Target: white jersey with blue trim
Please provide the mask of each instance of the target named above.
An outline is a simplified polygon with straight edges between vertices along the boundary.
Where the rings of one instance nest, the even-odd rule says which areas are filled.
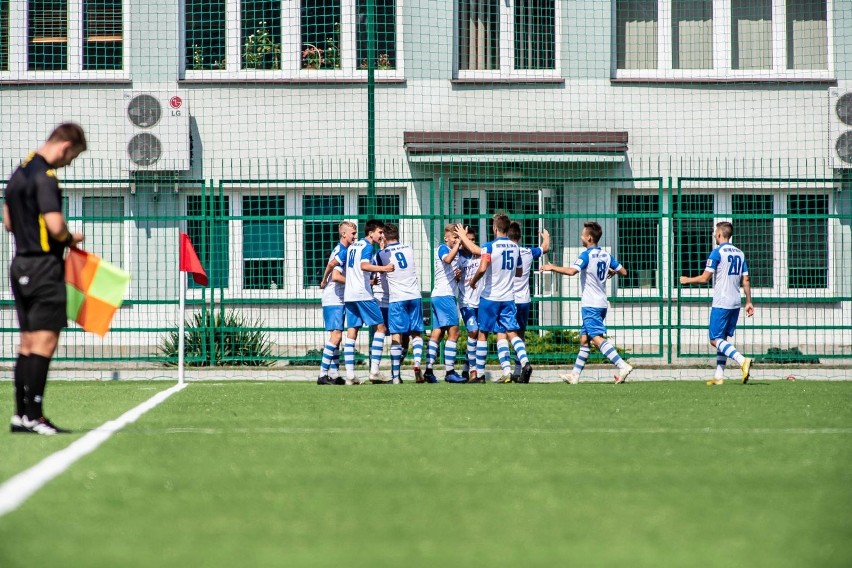
[[[416,299],[421,299],[422,295],[418,278],[414,251],[412,247],[406,244],[392,243],[378,253],[377,258],[377,265],[394,265],[394,271],[380,274],[388,285],[389,291],[389,299],[390,303]]]
[[[493,241],[486,243],[482,246],[482,258],[491,260],[483,278],[481,298],[493,301],[514,301],[514,285],[516,269],[519,258],[519,246],[507,237],[498,237]]]
[[[434,285],[431,294],[432,297],[437,297],[450,296],[457,297],[459,293],[458,283],[455,279],[455,270],[459,268],[459,264],[458,253],[449,264],[441,260],[452,251],[446,244],[441,244],[436,251],[434,262],[435,266]]]
[[[743,276],[748,275],[747,263],[743,252],[738,248],[727,241],[719,245],[711,252],[706,263],[705,272],[714,272],[714,289],[712,307],[730,309],[741,308],[741,296],[740,289]]]
[[[516,270],[514,300],[516,304],[526,304],[531,302],[530,281],[530,274],[533,261],[538,259],[542,256],[543,252],[541,248],[537,247],[530,248],[519,246],[519,258]]]
[[[321,303],[323,307],[330,306],[340,306],[344,304],[344,296],[345,286],[343,283],[333,282],[330,272],[325,287],[322,292]],[[345,255],[347,247],[339,242],[334,248],[329,258],[329,264],[337,258],[338,264],[333,270],[345,275],[344,267],[345,261]]]
[[[374,256],[374,246],[365,238],[354,243],[346,250],[345,274],[346,280],[344,296],[345,302],[351,302],[375,300],[370,281],[372,273],[362,271],[360,262],[365,261],[372,264]]]
[[[595,246],[588,248],[581,252],[573,266],[579,270],[580,276],[581,298],[580,307],[608,308],[608,297],[606,289],[606,285],[609,269],[616,271],[622,267],[611,254],[599,247]]]
[[[460,259],[460,267],[462,271],[462,277],[460,301],[461,307],[472,308],[477,308],[479,305],[482,288],[481,284],[474,288],[470,287],[468,283],[478,271],[480,266],[481,260],[481,256],[462,256]]]

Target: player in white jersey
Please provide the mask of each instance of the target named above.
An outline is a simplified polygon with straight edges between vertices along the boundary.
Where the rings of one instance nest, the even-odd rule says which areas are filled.
[[[460,281],[460,312],[467,333],[466,368],[462,375],[471,384],[485,384],[485,367],[487,355],[487,335],[479,332],[478,311],[482,287],[471,288],[469,283],[478,270],[481,262],[481,249],[476,246],[474,251],[464,244],[460,256],[460,267],[462,271],[462,277]],[[464,232],[467,241],[472,245],[476,240],[475,232],[468,227],[456,225],[456,233]],[[481,335],[484,344],[482,349],[478,349],[478,344]]]
[[[562,267],[547,263],[540,268],[544,271],[552,271],[570,276],[580,273],[581,299],[580,305],[583,324],[580,333],[580,348],[572,371],[562,376],[564,381],[574,385],[578,382],[590,353],[590,340],[618,369],[615,379],[616,384],[623,383],[634,368],[621,358],[616,349],[604,337],[607,332],[604,322],[607,313],[608,299],[606,288],[606,281],[616,274],[624,276],[628,272],[613,256],[598,246],[602,233],[602,227],[596,222],[586,222],[580,236],[582,244],[586,247],[571,267]]]
[[[338,259],[343,259],[346,281],[344,293],[345,315],[348,327],[346,339],[344,343],[344,359],[347,377],[346,384],[359,384],[355,377],[355,345],[358,332],[363,325],[371,326],[375,329],[370,351],[370,382],[381,383],[387,382],[379,371],[385,335],[387,331],[377,301],[373,295],[371,280],[372,273],[389,272],[394,270],[393,265],[379,266],[374,263],[375,247],[383,233],[383,223],[371,219],[365,226],[365,238],[352,244]]]
[[[681,276],[680,281],[681,285],[696,284],[705,284],[714,278],[714,291],[708,333],[710,342],[717,350],[715,377],[706,383],[711,386],[723,384],[725,367],[728,358],[733,358],[741,367],[743,385],[748,381],[753,360],[744,356],[727,340],[735,334],[741,303],[740,286],[744,291],[746,316],[751,317],[754,313],[747,265],[744,253],[730,242],[733,231],[731,222],[720,222],[715,225],[714,239],[717,246],[709,255],[704,272],[700,276],[693,277]]]
[[[333,249],[321,281],[323,318],[325,330],[329,332],[329,338],[324,347],[322,355],[320,375],[317,381],[318,385],[339,384],[341,380],[338,373],[339,349],[344,327],[344,300],[345,278],[342,261],[337,258],[345,255],[345,251],[355,240],[357,236],[357,226],[351,222],[343,221],[339,226],[340,241]]]
[[[401,382],[401,364],[410,343],[413,349],[414,367],[419,368],[422,359],[423,341],[421,336],[423,329],[422,296],[418,277],[414,251],[411,246],[399,243],[399,228],[393,224],[385,224],[386,247],[381,250],[377,256],[377,265],[394,265],[394,272],[381,273],[381,278],[387,286],[389,304],[387,318],[389,331],[392,335],[391,354],[391,376],[394,383]]]
[[[530,277],[533,261],[538,259],[550,250],[550,239],[549,232],[545,229],[540,234],[542,241],[538,247],[528,248],[520,245],[521,228],[518,222],[512,222],[507,233],[508,238],[519,245],[519,256],[516,266],[514,299],[516,306],[519,329],[519,336],[524,340],[532,304],[531,302]],[[519,382],[521,378],[521,367],[520,362],[516,357],[513,380]]]
[[[481,279],[483,283],[478,312],[480,331],[486,336],[492,332],[497,334],[497,349],[503,375],[492,382],[505,383],[512,381],[511,364],[511,357],[509,353],[509,340],[522,365],[521,382],[528,383],[532,373],[532,367],[528,359],[524,341],[517,333],[519,328],[516,317],[516,308],[514,300],[514,289],[515,271],[519,253],[519,247],[507,237],[510,221],[507,215],[499,214],[493,216],[494,240],[484,244],[481,248],[480,267],[468,284],[475,289]],[[468,243],[465,236],[464,242],[471,250],[475,250],[475,243]]]
[[[459,266],[458,255],[461,244],[455,233],[455,225],[449,224],[444,227],[444,243],[437,248],[434,259],[435,266],[434,285],[430,297],[433,327],[428,345],[426,369],[424,380],[431,383],[436,383],[433,367],[438,355],[440,343],[446,333],[447,339],[444,347],[445,381],[453,383],[463,383],[464,379],[455,370],[459,332],[459,318],[457,300],[459,291],[458,283],[461,273]],[[419,375],[419,369],[415,368],[415,374]]]

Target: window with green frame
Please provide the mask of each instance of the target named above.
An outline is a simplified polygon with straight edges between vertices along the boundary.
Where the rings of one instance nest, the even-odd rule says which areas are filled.
[[[329,256],[333,248],[339,241],[338,221],[344,217],[344,195],[303,195],[302,200],[302,212],[303,222],[302,239],[304,263],[303,268],[303,288],[319,286]],[[312,219],[319,216],[333,216],[336,220]]]
[[[91,197],[83,196],[82,201],[82,210],[83,232],[86,238],[86,247],[98,253],[104,260],[119,266],[125,266],[124,257],[124,223],[125,219],[124,206],[124,198],[120,196],[103,196]]]
[[[10,31],[9,22],[9,15],[10,10],[9,5],[9,0],[0,0],[0,71],[9,71],[9,35]]]
[[[224,69],[226,62],[226,0],[185,0],[185,27],[186,69],[199,70]]]
[[[83,70],[120,70],[123,66],[123,0],[85,0],[83,4]]]
[[[401,200],[399,195],[377,195],[375,198],[375,213],[374,217],[384,223],[393,223],[399,225],[399,218],[401,211]],[[358,215],[359,219],[367,220],[369,203],[368,196],[363,194],[358,196]],[[360,223],[359,232],[359,237],[363,236],[362,232],[363,223]]]
[[[376,39],[374,68],[380,70],[395,69],[397,56],[396,39],[396,0],[373,0],[375,5],[375,35]],[[367,30],[367,0],[357,0],[357,64],[359,69],[366,69],[368,65],[367,59],[368,55]]]
[[[260,196],[243,196],[242,201],[243,265],[243,289],[274,289],[283,288],[285,284],[284,268],[285,252],[284,240],[285,236],[286,195],[262,195]]]
[[[209,196],[195,195],[187,195],[186,199],[187,225],[187,233],[190,238],[207,273],[210,286],[216,288],[227,288],[229,284],[229,231],[228,222],[224,219],[230,214],[230,201],[228,196],[224,195]],[[198,285],[190,278],[189,283],[190,288],[203,287]]]
[[[281,68],[281,0],[254,0],[240,2],[241,46],[241,69],[258,69],[277,70]]]
[[[787,222],[787,255],[788,287],[792,289],[819,289],[828,287],[829,254],[828,235],[828,195],[799,194],[787,196],[787,211],[789,216]],[[800,215],[815,216],[808,218],[796,218]]]
[[[66,70],[68,66],[68,2],[64,0],[28,0],[27,43],[27,70],[32,71],[53,71]]]
[[[714,194],[682,194],[675,197],[673,201],[673,254],[676,270],[683,274],[697,274],[704,269],[708,255],[714,248],[713,236],[715,224],[714,219]],[[687,218],[679,218],[679,215],[691,215]],[[705,286],[712,287],[712,281]]]
[[[660,268],[658,262],[659,247],[660,199],[658,195],[637,195],[629,194],[617,196],[617,209],[619,216],[617,220],[617,257],[620,263],[628,268],[628,275],[619,278],[618,284],[620,288],[631,289],[660,287]]]
[[[74,0],[74,9],[79,7],[82,17],[79,21],[69,20],[69,0],[28,0],[26,13],[27,45],[26,63],[28,71],[114,71],[123,69],[124,21],[123,0]],[[9,2],[5,0],[0,5],[2,10],[0,40],[0,69],[9,70],[8,32],[10,23]],[[78,69],[71,69],[71,62],[78,60],[69,51],[69,37],[79,37],[80,48]]]
[[[757,288],[771,288],[774,284],[773,272],[774,260],[774,221],[772,217],[774,210],[774,197],[770,195],[745,193],[732,196],[732,213],[737,217],[732,221],[734,230],[732,242],[744,252],[749,271],[749,280],[752,287]]]

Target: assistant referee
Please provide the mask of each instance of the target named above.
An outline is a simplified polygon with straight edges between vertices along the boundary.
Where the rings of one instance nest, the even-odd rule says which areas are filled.
[[[62,195],[56,174],[57,169],[68,165],[88,147],[83,130],[78,124],[65,123],[58,126],[39,149],[28,156],[11,176],[6,186],[3,219],[6,230],[14,234],[15,254],[10,266],[10,278],[21,334],[21,338],[14,373],[16,413],[11,420],[10,428],[13,433],[33,433],[47,435],[69,432],[53,424],[43,415],[43,401],[50,361],[56,349],[61,331],[67,324],[63,257],[65,248],[83,242],[83,234],[69,232],[62,210]]]

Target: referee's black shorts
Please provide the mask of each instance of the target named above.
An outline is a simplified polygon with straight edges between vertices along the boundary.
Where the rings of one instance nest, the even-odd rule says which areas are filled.
[[[64,279],[64,262],[52,254],[34,256],[17,256],[11,261],[10,278],[20,329],[25,332],[46,330],[59,331],[67,326],[66,303],[66,285]]]

